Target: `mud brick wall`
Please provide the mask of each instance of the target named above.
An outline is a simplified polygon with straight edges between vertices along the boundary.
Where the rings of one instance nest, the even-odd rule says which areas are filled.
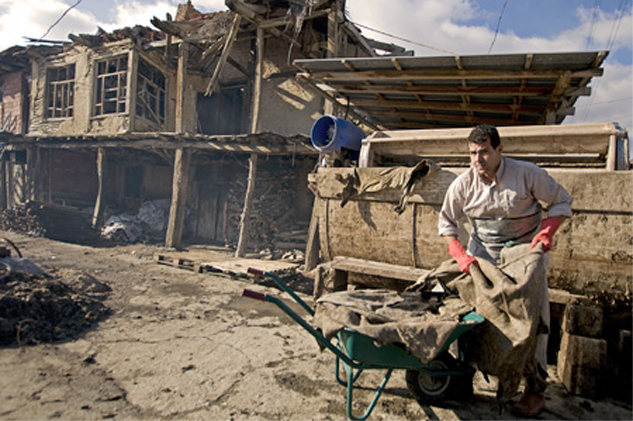
[[[0,130],[5,132],[16,133],[23,133],[23,113],[25,102],[23,72],[16,72],[5,75],[2,79],[0,87],[1,96],[0,109]]]

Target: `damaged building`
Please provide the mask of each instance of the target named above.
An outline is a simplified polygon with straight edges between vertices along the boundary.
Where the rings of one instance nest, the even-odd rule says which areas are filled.
[[[307,175],[315,166],[318,155],[306,135],[315,120],[331,110],[323,98],[295,80],[294,59],[344,56],[359,57],[376,55],[374,48],[344,16],[344,1],[280,1],[252,2],[227,0],[228,12],[201,13],[189,2],[178,7],[176,15],[152,19],[153,28],[138,26],[108,33],[100,29],[94,34],[69,35],[70,42],[13,47],[0,54],[2,96],[2,145],[0,205],[6,209],[31,201],[86,210],[93,225],[98,228],[115,216],[119,222],[137,220],[140,209],[164,216],[153,220],[154,233],[123,232],[119,239],[162,238],[168,246],[179,247],[183,236],[191,241],[226,244],[244,250],[303,248],[313,200],[307,188]],[[404,51],[395,46],[378,45],[386,53]]]

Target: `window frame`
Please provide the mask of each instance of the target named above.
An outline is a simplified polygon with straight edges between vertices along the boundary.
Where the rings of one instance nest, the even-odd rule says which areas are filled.
[[[44,117],[47,119],[63,119],[72,118],[74,114],[75,85],[76,79],[76,70],[75,63],[61,65],[48,67],[46,70],[46,77],[44,111]]]
[[[94,61],[94,86],[93,111],[92,113],[94,117],[103,117],[114,115],[127,114],[129,111],[129,88],[128,84],[131,59],[128,53],[124,53],[106,57],[99,58]],[[115,95],[108,98],[107,95],[114,92]],[[107,86],[107,84],[115,82],[113,86]],[[105,109],[114,106],[113,110]]]
[[[134,115],[139,118],[151,124],[157,125],[161,128],[165,126],[167,110],[167,98],[168,78],[163,72],[149,61],[139,56],[136,67],[136,79]],[[141,72],[143,65],[148,73]]]

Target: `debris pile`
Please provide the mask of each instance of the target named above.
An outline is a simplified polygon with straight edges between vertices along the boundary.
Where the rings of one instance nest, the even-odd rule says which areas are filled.
[[[141,241],[153,242],[164,240],[169,218],[170,204],[170,199],[160,199],[156,200],[144,202],[136,214],[127,213],[111,216],[105,223],[101,230],[102,237],[121,243],[133,243]]]
[[[45,237],[60,241],[77,242],[93,240],[98,237],[98,233],[90,226],[91,215],[69,207],[33,201],[29,201],[24,204],[4,209],[0,216],[0,229],[32,236]]]
[[[22,271],[10,270],[11,263],[7,263],[7,259],[0,259],[0,345],[22,345],[49,342],[75,337],[108,315],[110,311],[103,301],[111,290],[111,288],[87,274],[70,271],[52,276],[45,274],[35,274]]]

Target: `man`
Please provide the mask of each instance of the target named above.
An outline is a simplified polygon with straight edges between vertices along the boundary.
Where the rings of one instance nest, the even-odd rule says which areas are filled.
[[[475,256],[499,265],[501,249],[508,244],[531,243],[533,248],[539,241],[543,244],[545,253],[550,249],[553,235],[565,218],[570,217],[572,198],[546,171],[531,163],[517,160],[502,156],[502,147],[497,129],[488,125],[480,125],[473,129],[468,139],[471,167],[452,182],[446,194],[439,218],[439,234],[447,241],[449,254],[456,260],[462,272],[469,273],[470,266],[476,263]],[[544,396],[542,391],[534,390],[527,386],[522,397],[513,410],[520,415],[535,416],[544,408]],[[458,239],[458,222],[467,217],[473,226],[466,253]],[[539,338],[537,357],[541,369],[546,373],[546,336]],[[549,303],[547,299],[541,312],[543,319],[549,322]],[[542,220],[542,208],[539,201],[548,204],[548,217]]]

